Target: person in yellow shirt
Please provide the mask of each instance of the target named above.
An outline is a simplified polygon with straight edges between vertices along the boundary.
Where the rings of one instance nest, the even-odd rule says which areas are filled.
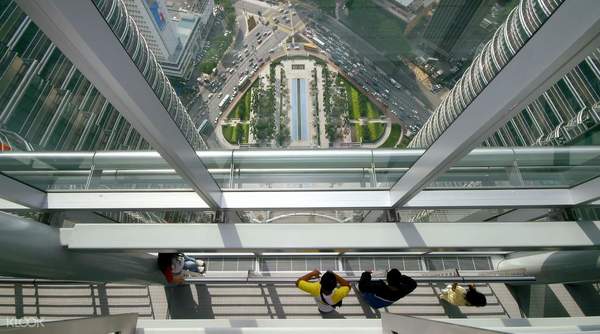
[[[299,278],[296,282],[297,287],[313,296],[317,302],[319,312],[323,314],[330,313],[342,304],[342,299],[348,295],[350,291],[350,283],[338,275],[329,270],[321,276],[321,272],[316,269]],[[315,282],[309,280],[320,277],[320,280]]]
[[[442,289],[442,293],[439,297],[443,300],[451,304],[458,306],[471,306],[482,307],[487,304],[486,297],[482,293],[478,292],[473,284],[469,285],[468,290],[456,283],[451,284],[453,285],[449,285],[444,289]]]

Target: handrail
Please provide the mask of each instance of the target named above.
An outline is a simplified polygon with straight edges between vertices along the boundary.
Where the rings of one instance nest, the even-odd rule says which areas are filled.
[[[417,282],[424,283],[525,283],[532,283],[536,281],[536,277],[516,273],[495,271],[481,272],[471,272],[464,275],[457,269],[453,270],[419,272],[403,271]],[[296,281],[301,274],[291,275],[290,274],[273,276],[267,273],[259,273],[249,270],[245,276],[223,276],[219,277],[203,276],[196,275],[186,278],[185,282],[195,284],[211,283],[220,284],[261,284],[292,283]],[[338,272],[338,274],[350,283],[355,283],[359,281],[362,272],[350,271]],[[385,279],[385,274],[380,272],[373,272],[373,279]]]
[[[457,270],[453,271],[438,271],[418,272],[406,271],[402,272],[412,277],[416,281],[422,283],[529,283],[533,283],[537,280],[534,276],[505,273],[497,271],[481,272],[471,272],[464,275]],[[237,275],[225,276],[192,276],[185,279],[185,282],[191,284],[204,284],[208,283],[221,284],[260,284],[293,283],[301,274],[295,275],[291,274],[272,276],[265,272],[260,273],[249,271],[241,276]],[[72,281],[66,280],[55,280],[1,277],[0,283],[7,284],[37,284],[52,285],[75,284],[98,284],[98,282]],[[338,274],[349,282],[354,283],[358,282],[360,278],[361,272],[346,271]],[[382,280],[385,276],[380,273],[374,273],[373,278]]]

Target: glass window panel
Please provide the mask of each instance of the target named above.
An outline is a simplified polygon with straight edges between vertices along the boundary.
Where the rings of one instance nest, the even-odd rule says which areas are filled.
[[[418,271],[422,270],[421,266],[421,262],[419,258],[404,258],[404,260],[405,270],[410,271]]]
[[[475,269],[478,270],[492,270],[492,266],[491,261],[489,258],[485,257],[475,257],[473,258],[475,265]]]
[[[277,271],[291,271],[292,265],[292,260],[291,258],[283,257],[279,257],[277,260]]]
[[[312,270],[316,268],[321,269],[323,269],[321,265],[321,262],[319,258],[318,257],[314,257],[310,256],[312,257],[307,257],[306,262],[307,266],[307,270]]]
[[[427,266],[429,270],[444,270],[444,266],[443,261],[441,258],[427,258],[426,260]]]
[[[458,260],[460,268],[460,270],[475,270],[475,266],[472,258],[470,257],[459,257]]]
[[[449,269],[459,269],[459,263],[457,258],[453,258],[445,257],[444,259],[443,257],[444,266],[446,270]]]
[[[400,271],[407,270],[404,265],[404,261],[402,257],[390,257],[389,260],[390,264],[390,268],[395,268],[399,270]]]
[[[356,257],[344,257],[343,260],[343,265],[345,270],[350,271],[360,271],[361,269],[359,261],[360,260]]]
[[[254,270],[254,268],[255,262],[253,258],[239,258],[238,266],[238,270],[241,271]]]
[[[6,0],[0,10],[0,17],[7,18],[1,20],[0,27],[0,123],[0,151],[57,151],[132,150],[147,149],[148,145],[143,140],[119,141],[109,141],[110,137],[133,132],[134,136],[140,137],[126,122],[117,129],[105,121],[119,113],[111,106],[106,104],[105,99],[77,70],[73,65],[20,9],[13,0]]]
[[[296,257],[292,258],[292,266],[291,270],[294,271],[308,271],[314,269],[314,267],[312,268],[307,268],[306,258],[304,257]]]
[[[374,259],[375,265],[375,270],[379,271],[383,270],[386,271],[389,269],[389,265],[388,258],[383,257],[379,257]]]
[[[493,135],[482,143],[485,148],[475,149],[428,185],[427,189],[494,188],[570,188],[600,176],[600,142],[598,134],[600,129],[600,96],[595,92],[600,82],[600,70],[589,64],[596,64],[600,49],[594,49],[579,64],[569,69],[565,75],[554,83]]]
[[[226,257],[228,258],[223,258],[223,271],[237,271],[238,269],[238,258],[232,258]]]
[[[167,90],[156,77],[167,75],[183,103],[188,106],[195,125],[208,124],[207,133],[213,133],[222,148],[404,148],[455,84],[486,43],[508,17],[516,21],[515,7],[520,6],[517,0],[498,1],[476,0],[457,3],[450,0],[435,1],[391,2],[385,6],[369,0],[349,1],[341,11],[328,1],[302,0],[292,4],[278,3],[272,7],[246,6],[246,23],[235,19],[237,2],[226,0],[216,0],[214,5],[193,5],[184,12],[158,2],[143,6],[131,0],[125,3],[129,19],[114,0],[94,0],[142,71],[147,68],[143,55],[148,51],[136,46],[137,32],[144,36],[148,48],[162,66],[162,72],[148,73],[149,82],[161,91]],[[534,31],[556,6],[557,1],[546,1],[545,7],[535,1],[521,6],[528,24],[527,32]],[[191,53],[198,63],[196,67],[179,62],[181,51]],[[522,33],[511,46],[517,49],[530,35]],[[234,35],[240,28],[245,31],[243,39],[234,43]],[[152,19],[161,15],[173,20],[159,20],[160,34]],[[201,36],[207,43],[190,43],[194,36]],[[216,15],[212,24],[203,24],[214,10]],[[465,87],[472,96],[482,88]],[[383,176],[370,182],[394,182]],[[384,174],[402,171],[383,171]]]
[[[277,269],[277,260],[275,259],[270,259],[264,258],[262,259],[261,260],[261,270],[264,271],[276,271]]]
[[[338,269],[337,266],[337,262],[336,258],[332,257],[324,257],[322,258],[321,259],[321,269],[324,270],[330,270],[334,271]]]

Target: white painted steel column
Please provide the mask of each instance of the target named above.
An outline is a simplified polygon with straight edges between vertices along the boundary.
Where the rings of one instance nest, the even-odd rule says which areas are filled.
[[[391,189],[391,199],[395,207],[402,206],[428,184],[458,161],[509,120],[570,70],[594,49],[600,45],[600,7],[597,0],[579,0],[564,2],[491,82],[436,140],[409,170]]]
[[[91,0],[74,1],[70,0],[36,1],[16,0],[19,6],[86,77],[131,124],[192,187],[211,208],[219,208],[221,201],[221,190],[164,106],[94,5]]]
[[[178,249],[182,251],[223,251],[232,252],[331,251],[337,252],[358,250],[381,251],[499,251],[506,250],[517,251],[569,249],[597,249],[600,244],[600,222],[521,222],[441,223],[347,223],[342,226],[338,223],[306,224],[78,224],[71,228],[60,229],[62,246],[75,250],[115,251],[150,251]],[[329,238],[334,233],[337,238]]]

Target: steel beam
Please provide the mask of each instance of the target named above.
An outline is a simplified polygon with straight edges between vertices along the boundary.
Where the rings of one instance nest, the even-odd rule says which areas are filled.
[[[387,191],[290,191],[284,192],[223,192],[222,210],[293,209],[368,209],[383,210],[391,207]],[[423,191],[402,207],[411,209],[424,208],[444,209],[461,208],[506,208],[561,207],[574,205],[568,189],[508,189],[504,190],[441,190]],[[84,192],[48,193],[43,209],[66,210],[179,210],[189,209],[210,210],[209,206],[193,191],[138,191],[136,192]],[[0,209],[20,209],[12,204],[0,202]]]
[[[393,223],[313,224],[80,224],[60,230],[61,244],[72,250],[130,251],[134,250],[153,251],[177,250],[186,251],[228,251],[237,252],[330,250],[335,251],[367,250],[374,251],[436,251],[523,250],[590,249],[600,247],[600,221],[568,222],[489,223]]]
[[[16,0],[19,6],[86,77],[131,124],[191,186],[210,207],[218,208],[221,198],[221,191],[194,150],[146,80],[129,56],[121,43],[114,34],[91,0],[79,1],[66,0],[40,1]]]
[[[15,180],[0,173],[0,208],[5,209],[38,209],[43,208],[46,204],[46,193],[40,190]]]
[[[574,205],[582,205],[587,204],[596,200],[600,198],[600,176],[572,188],[570,190],[571,195]]]
[[[502,70],[474,100],[437,139],[418,160],[391,189],[391,199],[395,207],[401,207],[425,187],[481,143],[570,70],[600,44],[600,8],[596,0],[579,0],[564,2]]]
[[[229,192],[225,191],[220,208],[227,210],[290,209],[364,209],[385,210],[392,206],[387,191],[303,191]],[[431,190],[423,191],[406,203],[402,208],[418,209],[423,208],[435,209],[472,208],[546,208],[572,206],[578,204],[573,201],[570,189],[519,189],[485,190],[468,189],[470,190]],[[56,210],[182,210],[188,209],[211,210],[210,206],[193,191],[137,191],[133,192],[52,192],[45,194],[46,200],[37,208]],[[28,209],[23,206],[19,206],[9,201],[0,201],[0,209],[9,210]]]
[[[534,283],[536,280],[534,276],[415,276],[403,270],[403,273],[411,276],[416,282],[425,283],[442,283],[446,284],[454,282],[461,283]],[[255,277],[249,276],[247,277],[206,277],[190,278],[186,279],[186,283],[199,284],[213,283],[222,284],[266,284],[289,283],[293,283],[299,276],[276,277],[272,276]],[[361,273],[357,273],[358,276],[354,276],[340,275],[349,282],[354,283],[359,281]],[[379,277],[381,280],[385,277]]]
[[[404,204],[401,208],[421,208],[425,209],[446,208],[508,208],[531,207],[545,207],[568,206],[573,204],[569,189],[502,189],[498,190],[494,189],[463,189],[461,190],[425,190],[420,192]]]

